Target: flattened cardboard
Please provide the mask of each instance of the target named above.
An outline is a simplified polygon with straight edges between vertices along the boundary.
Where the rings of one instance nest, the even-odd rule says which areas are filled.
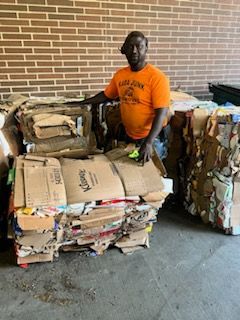
[[[47,205],[57,206],[66,204],[66,195],[64,183],[61,171],[61,167],[59,161],[53,158],[39,157],[29,155],[24,158],[19,156],[16,161],[16,174],[14,190],[14,203],[15,207],[21,207],[25,206],[30,207],[35,207]]]
[[[89,154],[89,150],[86,148],[82,148],[84,149],[65,150],[58,151],[52,152],[34,152],[35,155],[51,157],[59,158],[64,157],[74,158],[77,159],[84,158]]]
[[[36,216],[20,214],[17,214],[17,220],[18,224],[22,230],[52,230],[54,227],[54,217],[43,217],[43,218]]]
[[[53,233],[51,232],[43,233],[39,233],[35,232],[34,234],[29,235],[25,235],[21,237],[18,237],[17,241],[19,245],[25,246],[28,247],[33,247],[33,248],[38,250],[41,249],[48,244],[48,242],[52,239],[53,235]]]
[[[115,246],[122,249],[123,248],[128,248],[141,246],[145,246],[149,247],[149,234],[144,230],[139,230],[141,231],[134,232],[131,234],[127,236],[122,237],[121,239],[116,242]]]
[[[240,205],[240,178],[236,178],[234,179],[233,188],[233,204],[236,205]],[[239,214],[240,216],[240,213]]]
[[[149,203],[150,202],[156,202],[163,201],[168,195],[168,193],[162,191],[159,191],[155,192],[149,193],[143,197],[144,200]]]
[[[151,160],[144,164],[144,166],[139,166],[139,163],[131,159],[127,156],[118,159],[113,162],[118,172],[123,184],[125,191],[126,196],[137,196],[135,195],[144,196],[151,192],[162,191],[162,184],[161,177],[159,172]]]
[[[18,265],[23,264],[29,263],[44,262],[52,262],[53,260],[53,252],[51,252],[49,253],[43,254],[45,253],[30,255],[26,257],[17,257],[17,263]]]
[[[24,167],[24,177],[25,193],[26,207],[34,207],[50,205],[52,206],[65,205],[66,203],[66,197],[64,183],[60,167],[51,167],[45,166],[47,167]]]
[[[62,171],[66,189],[67,199],[67,204],[73,204],[82,202],[86,202],[104,199],[123,197],[124,195],[124,190],[120,179],[114,167],[110,161],[97,161],[98,155],[91,159],[70,161],[69,164],[67,161],[62,163]]]
[[[230,222],[230,226],[233,227],[240,226],[240,204],[233,204],[231,210]]]

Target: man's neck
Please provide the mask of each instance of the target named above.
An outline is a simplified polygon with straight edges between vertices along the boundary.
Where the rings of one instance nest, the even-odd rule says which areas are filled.
[[[130,66],[131,70],[135,72],[142,70],[146,65],[148,63],[145,61],[139,65]]]

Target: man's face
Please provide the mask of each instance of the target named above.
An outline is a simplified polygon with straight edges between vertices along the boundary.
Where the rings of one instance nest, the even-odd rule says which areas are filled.
[[[126,45],[126,50],[125,54],[129,64],[130,64],[131,67],[141,67],[144,65],[146,56],[147,50],[146,40],[141,37],[136,36],[132,36],[128,41]]]

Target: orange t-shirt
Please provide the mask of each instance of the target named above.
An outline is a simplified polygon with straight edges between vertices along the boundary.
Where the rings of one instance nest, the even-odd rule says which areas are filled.
[[[149,134],[155,114],[155,109],[166,107],[169,107],[170,101],[170,92],[169,81],[165,74],[151,64],[147,64],[142,70],[136,72],[132,71],[129,66],[121,69],[116,72],[108,86],[106,87],[104,92],[107,97],[111,99],[120,98],[120,107],[122,120],[127,133],[131,138],[136,139],[144,138]],[[164,121],[164,125],[166,125],[166,121]]]

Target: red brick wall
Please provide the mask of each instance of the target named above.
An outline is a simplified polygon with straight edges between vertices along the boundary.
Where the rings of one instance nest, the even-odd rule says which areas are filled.
[[[208,94],[208,82],[216,81],[230,83],[240,83],[240,0],[234,0],[102,0],[98,1],[88,0],[0,0],[0,94],[2,99],[13,93],[20,93],[33,96],[44,96],[74,94],[93,94],[103,89],[117,68],[126,64],[125,57],[120,54],[118,50],[128,32],[135,30],[143,31],[149,38],[148,61],[159,67],[169,75],[172,89],[179,87],[184,90],[199,97],[203,97]]]

